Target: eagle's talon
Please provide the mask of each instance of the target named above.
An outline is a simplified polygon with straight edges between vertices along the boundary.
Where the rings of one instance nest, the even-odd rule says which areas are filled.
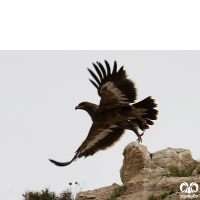
[[[142,136],[144,135],[144,131],[143,133],[138,135],[138,137],[137,142],[140,143],[141,142],[142,144]]]

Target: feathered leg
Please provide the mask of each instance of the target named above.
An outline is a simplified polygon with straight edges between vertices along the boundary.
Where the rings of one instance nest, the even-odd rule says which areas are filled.
[[[144,135],[144,131],[142,134],[139,133],[138,128],[138,124],[131,120],[127,121],[126,121],[119,124],[117,124],[123,128],[134,131],[135,133],[138,137],[137,142],[138,140],[138,143],[142,142],[142,136]]]

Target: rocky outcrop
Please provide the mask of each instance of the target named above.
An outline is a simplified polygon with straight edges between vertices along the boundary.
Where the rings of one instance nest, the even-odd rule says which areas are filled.
[[[127,200],[148,200],[151,196],[157,197],[157,199],[162,199],[165,195],[165,199],[185,199],[180,196],[182,195],[187,195],[181,193],[180,189],[180,185],[185,182],[189,185],[193,182],[197,183],[200,190],[200,164],[192,158],[190,150],[186,149],[176,148],[169,148],[152,153],[149,152],[146,146],[143,145],[136,142],[132,142],[126,146],[123,153],[124,157],[123,164],[120,170],[120,174],[122,182],[127,188],[123,197],[117,197],[118,200],[122,199]],[[103,200],[109,197],[113,194],[114,189],[119,186],[116,183],[111,186],[105,187],[90,191],[81,192],[77,194],[76,200],[87,200],[91,199],[96,200]]]
[[[93,190],[86,191],[80,192],[77,194],[76,199],[77,200],[103,200],[111,195],[114,189],[118,186],[119,186],[118,184],[114,183],[113,185],[100,188]]]
[[[122,182],[125,183],[127,182],[133,177],[140,173],[140,171],[144,168],[148,168],[150,163],[150,152],[148,151],[146,146],[140,145],[140,144],[136,142],[133,142],[126,146],[123,153],[124,157],[123,165],[120,171],[120,174]]]
[[[159,197],[168,193],[172,194],[166,196],[173,196],[174,199],[181,199],[180,194],[180,185],[184,182],[190,183],[194,182],[200,185],[200,177],[197,172],[200,164],[192,158],[191,153],[188,149],[174,148],[169,148],[153,153],[149,153],[146,147],[136,142],[131,142],[125,149],[123,154],[124,158],[123,165],[120,171],[121,181],[122,179],[123,184],[127,185],[126,197],[125,200],[129,200],[138,199],[145,200],[152,196]],[[130,159],[134,160],[135,165],[130,163]],[[196,169],[196,177],[194,172]],[[178,196],[176,192],[179,192]]]
[[[179,166],[177,167],[181,170],[185,170],[190,167],[194,163],[194,159],[192,157],[190,150],[186,149],[178,148],[171,148],[169,147],[166,149],[158,151],[153,154],[152,155],[152,160],[155,165],[161,167],[165,168],[168,166],[173,165]]]

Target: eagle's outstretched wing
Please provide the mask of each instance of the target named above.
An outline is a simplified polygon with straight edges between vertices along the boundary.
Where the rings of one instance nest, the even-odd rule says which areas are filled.
[[[107,72],[106,71],[101,63],[99,62],[96,64],[93,63],[93,65],[98,75],[99,76],[95,75],[95,74],[92,70],[88,69],[90,73],[93,77],[95,81],[94,81],[90,79],[93,85],[97,88],[98,92],[98,93],[101,98],[99,106],[99,111],[102,111],[111,109],[116,107],[121,106],[129,105],[129,103],[133,103],[135,101],[137,94],[136,89],[132,80],[128,79],[127,78],[126,72],[123,68],[123,65],[117,72],[117,64],[115,60],[113,69],[112,73],[108,62],[106,61],[105,61]]]
[[[115,125],[105,124],[101,124],[93,123],[88,134],[88,135],[81,145],[77,150],[75,153],[75,155],[71,161],[62,163],[55,161],[50,159],[50,161],[59,166],[64,166],[68,165],[74,161],[75,159],[83,157],[83,156],[86,157],[94,154],[100,150],[104,150],[109,147],[110,147],[120,139],[124,132],[124,129],[119,127]]]

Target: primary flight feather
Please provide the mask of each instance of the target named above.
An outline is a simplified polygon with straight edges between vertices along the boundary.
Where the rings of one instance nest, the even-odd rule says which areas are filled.
[[[155,108],[157,105],[154,100],[150,96],[139,102],[134,104],[135,99],[136,101],[137,92],[133,81],[127,78],[126,71],[121,67],[117,72],[117,64],[115,60],[112,72],[109,63],[105,60],[106,70],[102,64],[98,62],[96,64],[92,63],[97,73],[96,75],[92,70],[88,69],[88,70],[94,79],[92,81],[90,78],[91,83],[96,87],[99,95],[101,97],[99,105],[84,101],[74,108],[77,109],[81,109],[87,111],[91,118],[93,122],[88,134],[86,138],[77,150],[74,156],[71,161],[62,163],[50,159],[51,162],[58,166],[64,166],[68,165],[78,158],[85,157],[95,154],[98,150],[103,150],[111,146],[115,143],[121,138],[123,134],[126,129],[134,131],[138,138],[138,142],[142,142],[141,138],[143,134],[139,134],[138,128],[144,131],[150,127],[148,126],[154,124],[152,120],[156,120],[158,112]]]

